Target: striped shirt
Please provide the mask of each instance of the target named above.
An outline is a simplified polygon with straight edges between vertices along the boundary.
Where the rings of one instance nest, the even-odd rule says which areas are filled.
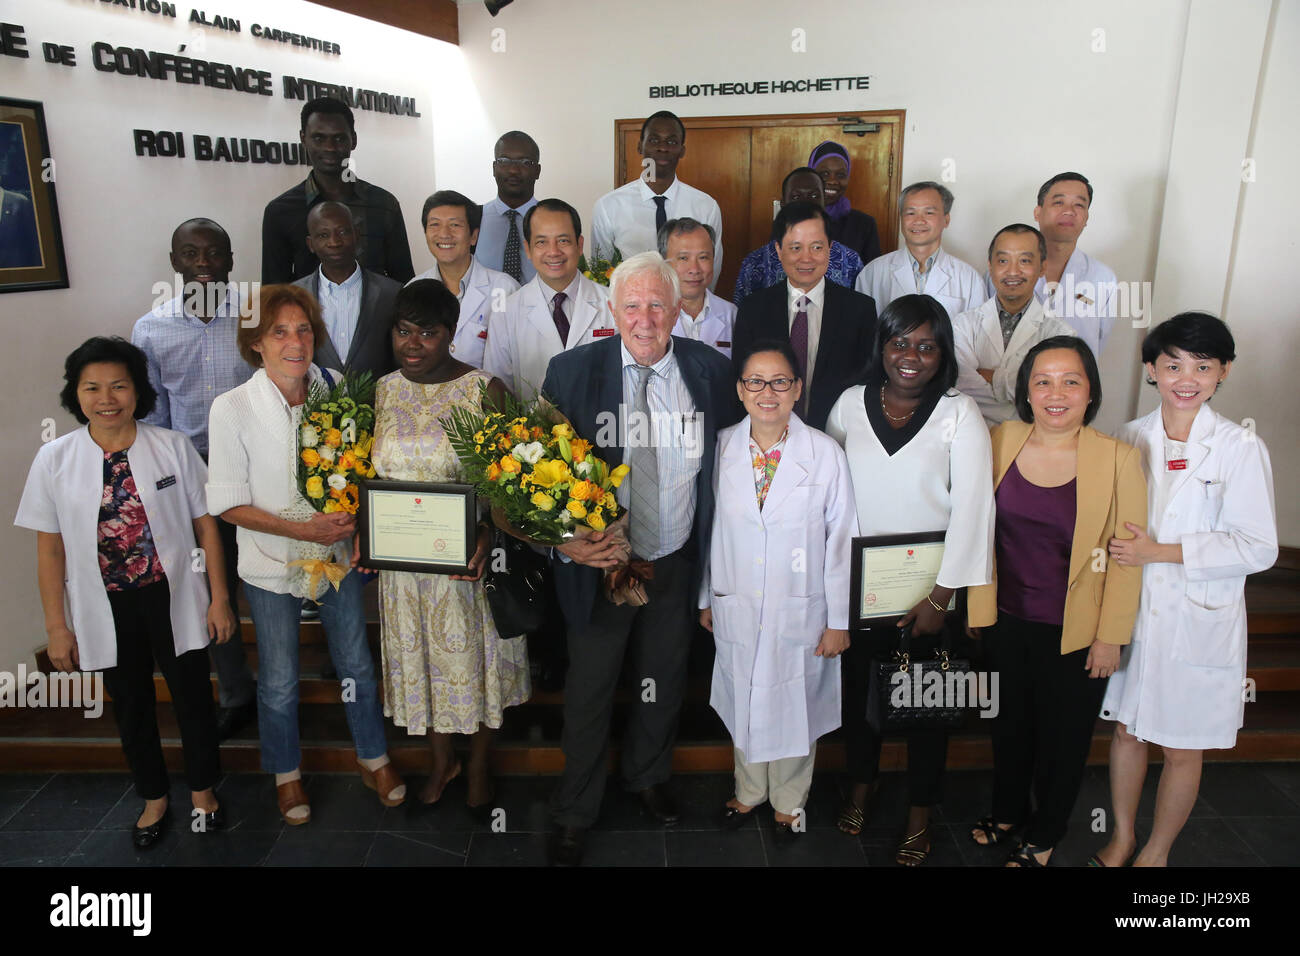
[[[132,342],[146,354],[150,382],[158,394],[154,410],[143,420],[149,424],[177,430],[187,435],[198,452],[206,458],[208,451],[208,421],[212,402],[218,396],[248,381],[254,370],[239,353],[236,341],[240,303],[238,287],[230,283],[225,300],[207,323],[183,310],[183,297],[178,297],[160,305],[137,321],[132,332]]]
[[[347,279],[337,284],[324,275],[323,269],[318,268],[318,289],[322,320],[341,362],[346,364],[353,338],[359,321],[363,280],[362,269],[359,264]]]
[[[667,354],[653,366],[647,387],[647,402],[652,420],[649,431],[657,453],[659,481],[659,547],[641,558],[651,561],[675,552],[685,545],[691,534],[696,508],[696,481],[704,454],[702,417],[697,417],[693,399],[680,372],[670,340]],[[623,380],[623,404],[620,409],[620,444],[624,449],[624,461],[629,460],[629,447],[646,438],[646,425],[632,420],[639,380],[638,365],[626,347],[622,344]],[[616,496],[620,506],[628,507],[631,491],[631,476],[621,484]]]

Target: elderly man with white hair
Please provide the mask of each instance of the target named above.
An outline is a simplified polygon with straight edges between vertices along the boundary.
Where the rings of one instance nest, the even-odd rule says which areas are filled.
[[[637,689],[623,742],[622,777],[627,790],[638,794],[646,812],[668,826],[680,817],[667,788],[678,713],[684,695],[688,651],[695,629],[693,609],[711,530],[716,434],[741,417],[731,364],[710,346],[671,334],[679,313],[680,288],[676,272],[656,251],[631,256],[613,272],[609,307],[619,335],[556,355],[549,364],[542,389],[611,467],[626,463],[631,471],[618,490],[619,503],[629,509],[629,537],[633,559],[650,563],[654,573],[644,582],[649,601],[640,607],[610,603],[601,585],[603,570],[618,565],[616,544],[602,533],[571,541],[557,549],[555,584],[566,618],[570,663],[566,683],[562,745],[566,766],[551,805],[556,828],[550,847],[551,862],[573,866],[581,861],[587,831],[597,818],[605,785],[608,737],[614,694],[627,652],[634,656]]]

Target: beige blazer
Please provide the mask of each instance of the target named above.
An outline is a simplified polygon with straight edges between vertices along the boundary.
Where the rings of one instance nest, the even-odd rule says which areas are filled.
[[[1147,528],[1147,495],[1139,451],[1086,425],[1080,432],[1078,444],[1077,503],[1061,644],[1062,655],[1090,646],[1096,638],[1108,644],[1125,645],[1131,638],[1141,593],[1142,567],[1122,567],[1110,560],[1107,546],[1112,536],[1132,537],[1124,527],[1126,521]],[[1008,421],[991,432],[995,491],[1021,450],[1034,426],[1020,421]],[[997,573],[995,557],[993,583],[969,588],[969,621],[972,626],[989,626],[997,621]]]

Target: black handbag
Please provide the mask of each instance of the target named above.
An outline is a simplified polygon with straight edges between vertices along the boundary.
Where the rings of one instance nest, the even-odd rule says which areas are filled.
[[[544,580],[547,560],[522,541],[497,528],[493,528],[492,546],[484,576],[484,588],[498,633],[505,640],[537,630],[544,622],[545,602]]]
[[[970,659],[953,657],[950,625],[946,621],[939,642],[930,656],[913,656],[911,628],[899,628],[899,646],[886,657],[873,659],[870,664],[867,712],[868,722],[879,735],[922,730],[955,730],[964,723],[966,709],[978,704],[977,683]]]

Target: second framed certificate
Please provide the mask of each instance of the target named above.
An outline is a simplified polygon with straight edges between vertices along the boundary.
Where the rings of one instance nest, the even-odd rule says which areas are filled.
[[[945,532],[935,532],[853,538],[852,546],[850,627],[862,627],[893,623],[926,597],[934,587],[943,558]],[[956,606],[955,595],[947,610],[953,610]]]
[[[361,563],[366,568],[440,574],[467,574],[476,543],[477,500],[472,485],[384,480],[367,480],[362,486],[358,513]]]

